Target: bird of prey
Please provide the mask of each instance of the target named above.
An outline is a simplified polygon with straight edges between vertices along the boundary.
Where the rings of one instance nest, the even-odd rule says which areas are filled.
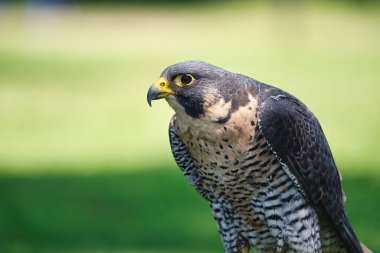
[[[341,179],[325,136],[316,117],[300,100],[285,91],[240,74],[236,74],[210,64],[198,61],[185,61],[167,67],[162,73],[161,78],[150,87],[146,98],[151,106],[151,100],[164,98],[176,113],[170,122],[169,133],[171,148],[175,160],[192,186],[209,202],[227,253],[248,253],[252,248],[257,252],[343,252],[358,253],[363,251],[347,217],[344,205],[344,196],[341,186]]]

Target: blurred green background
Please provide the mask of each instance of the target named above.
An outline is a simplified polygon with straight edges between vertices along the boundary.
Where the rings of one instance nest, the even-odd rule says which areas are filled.
[[[16,4],[0,3],[0,252],[89,252],[152,253],[161,252],[210,253],[223,251],[217,230],[207,203],[190,187],[172,159],[167,133],[168,123],[173,112],[164,101],[154,102],[152,109],[146,103],[146,90],[168,64],[191,59],[204,60],[232,71],[242,73],[289,91],[305,102],[318,117],[325,131],[343,178],[349,216],[360,239],[375,252],[380,251],[380,169],[379,143],[380,138],[380,5],[371,1],[308,2],[290,1],[285,2],[211,1],[196,4],[146,1],[136,1],[132,4],[78,3],[46,5],[16,0]]]

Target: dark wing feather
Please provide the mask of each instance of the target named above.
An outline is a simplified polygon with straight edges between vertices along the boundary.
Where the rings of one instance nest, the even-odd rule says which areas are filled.
[[[327,141],[318,121],[311,111],[301,102],[289,94],[281,94],[283,95],[271,96],[260,102],[258,114],[258,122],[259,128],[271,149],[276,155],[278,160],[283,164],[285,169],[312,205],[330,218],[336,228],[349,252],[362,252],[360,245],[353,231],[346,215],[341,187],[340,177]]]
[[[169,128],[169,136],[172,153],[175,160],[178,165],[189,182],[204,198],[208,199],[205,191],[201,186],[201,179],[198,173],[198,167],[194,164],[193,159],[190,154],[187,150],[185,145],[179,136],[175,132],[174,126],[176,118],[176,115],[174,115],[170,123]]]

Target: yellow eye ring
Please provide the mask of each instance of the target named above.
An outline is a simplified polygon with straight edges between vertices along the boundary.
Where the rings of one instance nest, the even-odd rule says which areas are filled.
[[[177,75],[174,80],[175,83],[181,86],[186,86],[192,84],[196,79],[190,74],[179,74],[181,75]]]

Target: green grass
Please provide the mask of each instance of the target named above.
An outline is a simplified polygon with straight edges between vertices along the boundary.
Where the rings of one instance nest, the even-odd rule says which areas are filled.
[[[182,250],[190,250],[195,252],[220,251],[221,245],[217,231],[210,210],[206,201],[200,199],[194,190],[186,183],[184,178],[176,168],[171,167],[163,170],[122,173],[102,173],[86,176],[64,174],[60,175],[6,176],[0,178],[0,192],[2,196],[0,208],[0,222],[2,226],[0,230],[0,252],[21,252],[19,248],[37,252],[51,250],[61,252],[74,252],[84,250],[104,250],[105,252],[121,250],[128,252],[132,250],[156,250],[160,252]]]
[[[380,199],[377,195],[380,183],[378,144],[380,140],[379,92],[380,72],[380,9],[378,5],[368,8],[358,8],[345,4],[311,3],[276,4],[259,2],[255,3],[241,2],[192,7],[76,6],[46,10],[29,8],[0,6],[0,45],[0,252],[146,252],[221,252],[221,244],[207,204],[187,185],[173,163],[167,136],[168,123],[173,112],[164,101],[154,102],[152,109],[146,103],[146,90],[167,65],[183,60],[194,59],[204,60],[287,90],[303,100],[319,118],[344,178],[344,185],[348,198],[348,212],[361,240],[369,245],[375,252],[380,250],[378,239]]]
[[[6,252],[114,252],[142,252],[146,251],[157,252],[222,252],[222,247],[217,230],[208,205],[190,186],[175,165],[153,171],[103,172],[85,176],[74,174],[19,176],[4,176],[0,178],[0,193],[2,197],[0,203],[0,252]],[[359,237],[375,252],[380,251],[380,243],[378,239],[378,228],[380,224],[377,211],[380,205],[379,197],[369,192],[380,192],[379,176],[364,174],[360,176],[345,176],[344,185],[348,199],[347,203],[348,213]]]

